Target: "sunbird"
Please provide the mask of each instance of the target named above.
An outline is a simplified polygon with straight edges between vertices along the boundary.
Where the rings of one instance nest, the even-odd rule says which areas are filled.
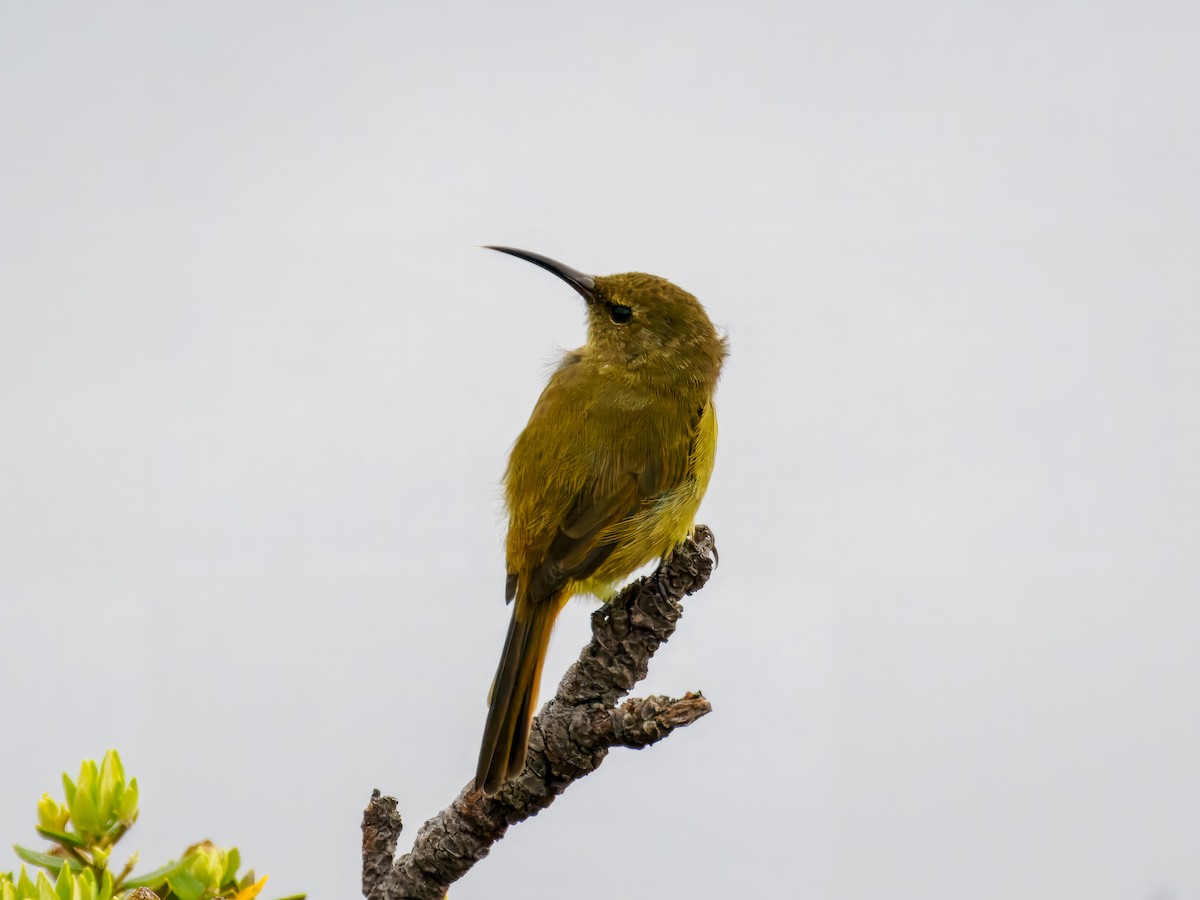
[[[550,377],[510,455],[503,483],[508,516],[505,599],[514,607],[492,690],[474,787],[492,796],[523,769],[541,674],[553,624],[569,597],[586,594],[608,600],[620,583],[640,567],[667,554],[689,535],[713,470],[717,439],[713,395],[728,348],[697,298],[661,277],[636,272],[593,277],[539,254],[502,246],[487,247],[545,268],[569,284],[586,302],[587,343],[566,353]]]

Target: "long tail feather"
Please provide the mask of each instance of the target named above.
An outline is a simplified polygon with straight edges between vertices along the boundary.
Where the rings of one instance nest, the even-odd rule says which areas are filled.
[[[562,605],[554,598],[534,604],[518,600],[515,604],[498,670],[493,686],[477,771],[476,787],[488,794],[495,794],[509,778],[518,774],[523,768],[527,751],[530,727],[535,710],[539,683],[553,624]]]

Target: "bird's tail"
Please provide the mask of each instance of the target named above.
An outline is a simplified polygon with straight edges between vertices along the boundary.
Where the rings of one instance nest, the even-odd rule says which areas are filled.
[[[531,724],[535,709],[540,678],[553,625],[562,604],[555,596],[540,602],[516,601],[489,703],[489,710],[478,764],[475,787],[490,795],[496,793],[509,778],[518,774],[524,766]]]

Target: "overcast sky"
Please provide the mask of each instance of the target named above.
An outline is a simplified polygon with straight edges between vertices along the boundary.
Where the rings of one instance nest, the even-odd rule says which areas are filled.
[[[582,306],[571,289],[536,268],[477,248],[497,242],[545,253],[587,272],[653,271],[699,295],[733,348],[718,395],[722,443],[702,519],[716,531],[722,560],[640,692],[705,691],[715,713],[646,752],[617,752],[540,817],[514,828],[452,897],[735,897],[1194,900],[1200,896],[1200,353],[1200,14],[1193,3],[995,3],[0,3],[0,680],[0,843],[34,843],[35,800],[67,769],[116,745],[142,786],[142,819],[126,841],[151,866],[203,837],[234,845],[269,881],[266,898],[306,889],[319,900],[357,895],[361,810],[375,786],[399,798],[409,838],[471,778],[505,620],[499,475],[553,360],[583,340]],[[554,681],[586,639],[589,605],[576,602],[561,617],[546,678]]]

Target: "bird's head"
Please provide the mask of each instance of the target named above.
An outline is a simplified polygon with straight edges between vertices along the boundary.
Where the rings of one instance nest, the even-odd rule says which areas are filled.
[[[635,272],[593,277],[542,255],[509,247],[493,246],[489,248],[515,256],[548,270],[571,285],[587,303],[588,339],[584,352],[599,364],[619,366],[633,374],[642,373],[704,383],[711,389],[717,378],[727,350],[725,341],[717,332],[699,301],[691,294],[661,277]]]

